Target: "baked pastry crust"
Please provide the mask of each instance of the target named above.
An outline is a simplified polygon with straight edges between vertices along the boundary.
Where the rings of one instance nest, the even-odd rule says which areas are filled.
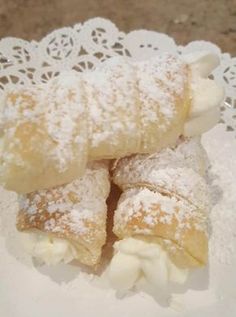
[[[200,143],[199,139],[190,139],[182,142],[174,148],[166,149],[153,155],[141,155],[133,156],[119,160],[114,166],[113,175],[114,182],[121,188],[123,192],[118,203],[115,213],[113,230],[119,239],[124,239],[129,237],[133,237],[147,241],[158,243],[166,249],[173,262],[180,268],[187,268],[203,266],[207,263],[208,255],[208,245],[207,222],[209,207],[209,198],[208,188],[204,176],[206,164],[206,154]]]
[[[7,92],[1,101],[0,125],[1,129],[0,166],[0,181],[8,189],[21,193],[25,193],[69,183],[83,174],[88,161],[103,159],[111,159],[123,157],[135,153],[151,153],[174,143],[183,130],[191,103],[190,97],[189,76],[190,71],[188,65],[179,58],[166,54],[143,62],[131,62],[124,58],[113,58],[104,63],[92,72],[80,74],[73,72],[63,73],[44,85],[25,88],[18,87]]]
[[[107,209],[106,200],[109,194],[110,188],[110,183],[107,163],[101,162],[93,162],[86,169],[84,176],[66,185],[57,187],[47,190],[43,190],[20,196],[20,210],[17,217],[17,230],[30,233],[42,232],[52,238],[59,238],[64,239],[70,243],[78,253],[75,258],[84,264],[92,266],[96,265],[100,260],[102,247],[105,243],[106,239],[106,229]]]

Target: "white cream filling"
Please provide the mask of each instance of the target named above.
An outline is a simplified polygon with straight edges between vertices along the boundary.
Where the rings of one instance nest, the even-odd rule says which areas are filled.
[[[114,244],[115,253],[108,269],[108,277],[112,286],[117,290],[121,291],[125,291],[130,289],[144,279],[146,283],[158,288],[166,286],[169,281],[181,284],[185,282],[188,275],[188,270],[177,268],[170,259],[166,251],[159,245],[154,243],[150,243],[140,240],[132,238],[129,238],[119,241]]]
[[[217,108],[216,109],[212,109],[207,112],[202,116],[194,117],[186,122],[184,128],[184,134],[189,137],[193,137],[197,135],[201,134],[207,131],[212,128],[219,122],[220,118],[220,110],[221,109]]]
[[[53,237],[45,233],[41,232],[33,231],[35,232],[21,233],[22,241],[23,245],[26,250],[31,256],[36,258],[48,265],[55,265],[61,262],[67,263],[71,261],[77,257],[77,252],[74,246],[68,241],[64,239]]]
[[[191,107],[188,119],[184,127],[184,135],[190,137],[198,135],[209,130],[218,122],[219,118],[219,108],[224,98],[224,92],[223,88],[218,85],[214,80],[207,78],[214,69],[219,65],[220,61],[217,55],[210,53],[204,52],[195,53],[183,56],[184,61],[188,63],[190,67],[191,71],[191,98],[192,96]]]

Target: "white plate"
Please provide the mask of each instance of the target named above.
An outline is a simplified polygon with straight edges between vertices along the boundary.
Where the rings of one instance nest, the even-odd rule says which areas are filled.
[[[72,265],[59,265],[55,267],[37,266],[22,250],[20,242],[20,235],[15,228],[15,215],[17,210],[16,195],[0,189],[0,316],[9,317],[39,317],[48,316],[53,317],[104,316],[131,316],[142,317],[146,315],[150,317],[163,316],[216,316],[232,317],[236,315],[236,182],[236,140],[234,131],[226,132],[226,125],[230,126],[229,130],[233,130],[235,125],[233,110],[228,108],[222,112],[222,119],[225,123],[219,125],[203,136],[203,143],[208,153],[212,165],[210,177],[214,205],[211,213],[212,227],[212,232],[210,240],[210,254],[209,267],[203,270],[199,270],[193,273],[187,286],[174,291],[172,295],[165,296],[165,300],[160,298],[160,294],[155,298],[144,292],[135,294],[131,293],[123,298],[118,298],[116,293],[92,275],[81,271],[79,267]],[[211,43],[201,42],[194,42],[184,47],[177,46],[172,39],[165,35],[148,31],[135,31],[126,35],[120,32],[111,22],[101,19],[93,19],[83,25],[77,25],[72,28],[65,28],[55,31],[38,43],[30,43],[17,39],[5,39],[0,42],[0,55],[7,56],[10,61],[8,65],[0,67],[0,79],[5,76],[10,81],[6,84],[0,84],[0,88],[5,88],[8,84],[13,85],[10,75],[14,74],[22,84],[32,82],[41,82],[60,71],[73,68],[85,69],[100,62],[98,57],[103,55],[102,59],[117,54],[119,49],[122,54],[128,51],[131,56],[136,59],[147,58],[159,51],[186,52],[196,49],[206,49],[215,51],[222,58],[222,65],[214,74],[216,79],[225,85],[229,102],[233,103],[235,98],[234,85],[235,76],[233,72],[236,61],[227,54],[221,54],[220,50]],[[32,77],[28,77],[20,71],[33,69]],[[78,54],[82,45],[87,55]],[[46,60],[48,66],[41,67]]]

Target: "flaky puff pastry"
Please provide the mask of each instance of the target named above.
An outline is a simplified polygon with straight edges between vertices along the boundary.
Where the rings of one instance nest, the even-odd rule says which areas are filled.
[[[73,257],[82,263],[90,266],[94,266],[99,262],[102,248],[106,239],[106,227],[107,209],[106,200],[109,194],[110,186],[108,167],[107,162],[94,162],[86,168],[84,176],[66,185],[46,190],[39,191],[20,196],[20,210],[17,217],[17,229],[23,232],[32,233],[32,239],[34,235],[42,233],[47,235],[53,244],[54,239],[60,238],[67,241],[74,250]],[[48,262],[53,257],[52,250]]]
[[[208,244],[207,223],[209,207],[209,197],[208,188],[204,177],[206,165],[207,165],[205,152],[200,143],[199,139],[182,140],[176,147],[166,149],[153,155],[148,156],[143,155],[133,156],[119,160],[114,166],[113,175],[114,182],[121,188],[123,192],[118,203],[114,218],[114,233],[121,239],[132,237],[160,244],[168,253],[171,259],[175,265],[181,268],[189,268],[202,266],[207,263],[208,255]]]
[[[19,87],[6,92],[1,101],[0,123],[1,133],[0,162],[0,181],[8,189],[21,193],[26,193],[67,183],[82,175],[88,161],[109,158],[118,158],[135,153],[149,153],[173,143],[183,131],[185,122],[191,105],[190,86],[190,70],[188,65],[180,58],[165,54],[143,62],[131,62],[124,58],[113,58],[102,64],[96,70],[81,74],[71,71],[51,80],[47,84],[24,88]]]

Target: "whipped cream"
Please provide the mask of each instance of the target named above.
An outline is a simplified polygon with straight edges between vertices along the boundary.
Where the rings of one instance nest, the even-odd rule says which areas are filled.
[[[189,65],[191,73],[191,82],[190,86],[191,92],[191,107],[189,113],[188,119],[184,127],[184,135],[188,137],[195,136],[207,131],[213,127],[218,123],[220,114],[220,105],[224,98],[224,92],[223,88],[218,85],[214,80],[207,78],[215,68],[219,65],[220,61],[217,55],[212,53],[206,52],[199,52],[183,56],[184,61]]]
[[[159,245],[155,243],[151,243],[133,238],[129,238],[119,241],[114,244],[115,253],[108,269],[108,277],[112,286],[119,291],[125,291],[130,289],[141,281],[145,280],[145,282],[157,288],[164,287],[170,282],[180,283],[181,284],[185,282],[188,274],[188,270],[176,267],[170,259],[166,251]]]
[[[33,232],[23,233],[21,234],[23,246],[24,246],[26,250],[31,256],[36,258],[44,263],[48,265],[55,265],[61,262],[67,263],[71,261],[77,257],[77,252],[74,246],[67,240],[55,237],[42,232],[37,232],[36,230]]]

